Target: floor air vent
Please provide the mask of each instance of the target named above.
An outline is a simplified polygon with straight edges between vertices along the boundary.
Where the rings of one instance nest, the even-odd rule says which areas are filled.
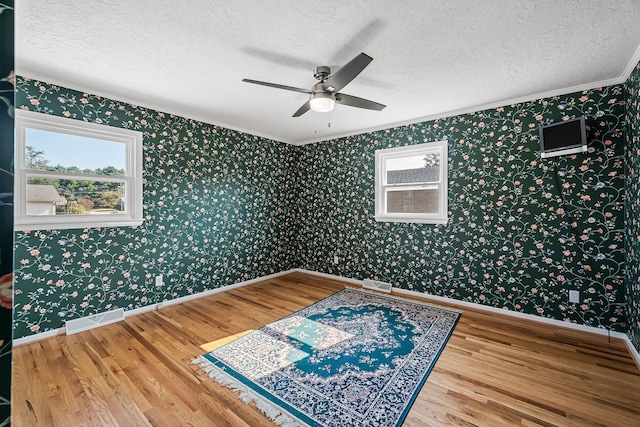
[[[367,279],[364,279],[363,284],[363,288],[380,291],[382,292],[391,293],[392,285],[389,283]]]
[[[72,320],[66,322],[66,334],[69,335],[91,329],[97,327],[113,323],[124,319],[124,309],[117,309],[110,311]]]

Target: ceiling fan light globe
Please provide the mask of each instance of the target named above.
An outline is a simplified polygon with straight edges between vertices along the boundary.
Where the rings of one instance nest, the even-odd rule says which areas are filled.
[[[310,109],[317,112],[328,112],[333,110],[335,105],[335,101],[332,97],[328,96],[329,97],[321,96],[315,96],[310,99]]]

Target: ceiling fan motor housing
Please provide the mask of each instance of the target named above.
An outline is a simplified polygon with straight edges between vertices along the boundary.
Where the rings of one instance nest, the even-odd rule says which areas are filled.
[[[319,95],[323,94],[328,95],[325,97],[329,97],[329,95],[334,96],[331,92],[325,89],[322,82],[321,82],[314,84],[312,88],[312,98],[314,94],[315,95]]]
[[[326,81],[329,76],[331,75],[331,71],[330,67],[326,66],[319,66],[314,68],[314,77],[321,82],[322,82]]]

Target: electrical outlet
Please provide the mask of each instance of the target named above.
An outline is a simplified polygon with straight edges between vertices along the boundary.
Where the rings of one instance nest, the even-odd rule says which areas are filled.
[[[337,265],[339,263],[339,259],[338,255],[334,255],[333,262],[334,265]]]
[[[163,286],[163,275],[159,275],[155,277],[155,282],[156,286],[160,287]]]
[[[569,290],[569,302],[572,303],[579,303],[580,301],[580,292],[577,290]]]

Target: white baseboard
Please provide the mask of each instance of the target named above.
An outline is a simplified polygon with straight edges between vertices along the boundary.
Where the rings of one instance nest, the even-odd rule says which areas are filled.
[[[155,310],[160,310],[165,307],[208,296],[214,294],[249,285],[255,283],[284,275],[294,271],[292,270],[288,270],[282,272],[276,273],[245,281],[201,292],[198,293],[156,303],[146,306],[126,311],[124,315],[135,315]]]
[[[347,282],[361,286],[363,282],[362,280],[354,279],[331,274],[318,272],[310,270],[300,268],[296,268],[289,271],[290,272],[300,272],[327,278]]]
[[[557,320],[519,312],[453,299],[394,287],[391,293],[401,294],[454,304],[461,307],[465,307],[519,318],[525,320],[548,324],[554,326],[617,338],[624,341],[632,358],[640,370],[640,354],[631,341],[628,335],[624,333],[615,331],[610,331],[605,329]],[[295,269],[291,271],[302,272],[327,278],[339,280],[359,285],[364,281],[330,274],[301,269]]]
[[[161,309],[168,306],[185,302],[191,300],[200,298],[217,293],[241,287],[287,274],[295,270],[288,270],[281,272],[272,274],[226,286],[205,291],[198,293],[156,303],[130,310],[125,310],[125,317],[141,314],[147,312]],[[11,344],[15,347],[50,338],[59,335],[63,335],[67,332],[65,326],[30,336],[14,339]]]
[[[624,336],[623,337],[622,339],[624,340],[626,344],[630,354],[634,360],[639,370],[640,368],[640,353],[635,347],[628,336],[628,335],[624,334],[620,334]]]
[[[522,319],[595,334],[609,336],[623,340],[627,346],[630,354],[640,370],[640,354],[631,341],[627,334],[619,332],[552,319],[468,302],[399,288],[392,288],[393,293],[415,296],[479,310],[515,317]],[[225,286],[197,293],[126,311],[125,318],[130,315],[135,315],[159,309],[170,305],[179,304],[187,301],[230,290],[295,272],[300,272],[354,284],[360,286],[364,281],[331,274],[318,272],[300,268],[296,268]],[[65,327],[13,340],[13,346],[18,346],[42,340],[65,333]]]
[[[61,327],[59,328],[50,330],[25,337],[14,339],[12,341],[12,346],[15,347],[43,340],[60,335],[64,335],[66,332],[66,327]]]

